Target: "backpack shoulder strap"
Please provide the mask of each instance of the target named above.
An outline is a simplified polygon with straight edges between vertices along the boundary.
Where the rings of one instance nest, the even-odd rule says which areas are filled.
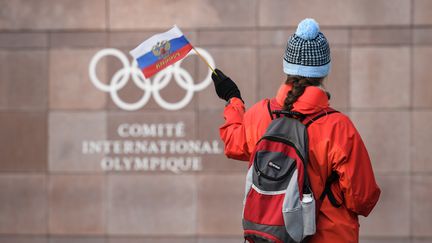
[[[270,102],[272,101],[270,99],[266,100],[269,101],[267,103],[267,107],[271,120],[273,120],[274,119],[272,111]]]
[[[308,116],[302,121],[305,126],[308,127],[314,122],[323,117],[327,115],[329,115],[334,113],[338,113],[340,112],[332,108],[328,107],[329,108],[326,108],[321,111],[310,116]]]
[[[334,207],[339,208],[342,204],[344,200],[340,203],[337,201],[331,189],[331,185],[335,182],[339,180],[339,178],[338,174],[334,171],[332,171],[332,172],[326,181],[325,187],[320,197],[320,200],[323,201],[326,196],[327,196],[330,202]]]
[[[330,202],[334,207],[339,208],[342,204],[344,200],[340,203],[337,201],[331,189],[331,185],[339,180],[339,178],[338,174],[334,171],[332,171],[332,172],[328,178],[327,178],[324,189],[320,197],[321,202],[323,201],[326,196],[327,196]],[[303,123],[306,127],[309,127],[312,123],[325,116],[328,115],[335,113],[339,113],[340,112],[332,108],[329,107],[325,109],[312,116],[306,117]]]

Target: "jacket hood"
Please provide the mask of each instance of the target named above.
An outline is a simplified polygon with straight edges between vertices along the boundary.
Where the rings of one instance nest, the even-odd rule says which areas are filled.
[[[329,101],[326,92],[319,87],[313,86],[307,86],[302,96],[299,97],[297,101],[293,105],[293,110],[305,114],[312,114],[320,111],[325,108],[329,107]],[[291,90],[292,86],[287,84],[282,84],[279,89],[276,96],[276,100],[279,105],[283,108],[284,101],[289,91]]]

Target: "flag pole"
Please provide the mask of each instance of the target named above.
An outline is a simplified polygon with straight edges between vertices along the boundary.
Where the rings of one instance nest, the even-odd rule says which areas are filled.
[[[198,51],[193,45],[192,47],[193,49],[196,53],[207,65],[212,71],[216,76],[217,74],[214,69],[208,62]]]

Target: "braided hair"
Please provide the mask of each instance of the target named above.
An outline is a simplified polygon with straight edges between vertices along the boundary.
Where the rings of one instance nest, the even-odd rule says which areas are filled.
[[[293,87],[292,88],[288,93],[288,94],[284,102],[284,106],[283,109],[287,111],[291,111],[293,107],[293,105],[304,92],[307,86],[321,86],[324,79],[324,77],[316,78],[311,78],[299,76],[291,75],[287,75],[287,80],[286,78],[285,84],[289,84]],[[326,92],[329,99],[330,99],[330,93]]]

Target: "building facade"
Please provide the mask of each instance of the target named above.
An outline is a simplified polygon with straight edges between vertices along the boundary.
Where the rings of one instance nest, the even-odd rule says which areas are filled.
[[[217,128],[223,123],[222,112],[225,103],[218,99],[210,82],[206,65],[196,55],[186,58],[175,70],[167,71],[147,83],[134,73],[128,51],[152,35],[178,25],[192,44],[209,54],[214,63],[238,84],[247,107],[264,97],[272,97],[283,80],[282,59],[286,43],[299,21],[306,17],[315,18],[331,44],[332,70],[326,82],[327,87],[332,94],[331,104],[351,117],[367,145],[382,193],[380,200],[370,217],[361,219],[361,243],[421,243],[432,242],[432,160],[428,150],[432,147],[432,84],[428,77],[432,52],[432,0],[333,0],[327,1],[267,0],[160,0],[0,0],[0,242],[61,243],[71,242],[118,243],[148,242],[157,243],[221,243],[242,242],[241,215],[246,163],[225,159]],[[106,53],[92,68],[91,61],[103,49]],[[170,109],[182,101],[182,109]],[[90,72],[96,73],[97,81],[91,78]]]

